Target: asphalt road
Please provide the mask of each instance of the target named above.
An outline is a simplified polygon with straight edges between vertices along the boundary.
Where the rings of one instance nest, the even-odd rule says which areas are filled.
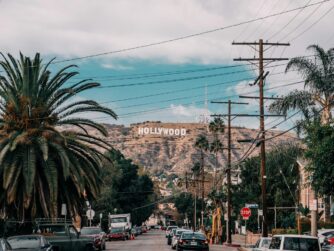
[[[164,231],[158,230],[152,230],[147,233],[139,236],[135,240],[121,241],[117,241],[107,242],[107,250],[120,251],[172,251],[171,247],[167,245],[167,239],[165,238]],[[236,248],[228,248],[221,246],[212,246],[209,251],[216,251],[220,250],[229,251],[236,251]]]

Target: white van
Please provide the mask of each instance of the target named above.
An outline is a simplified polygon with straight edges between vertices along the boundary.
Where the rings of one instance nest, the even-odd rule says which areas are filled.
[[[310,236],[306,235],[276,235],[272,237],[271,243],[268,250],[285,251],[319,251],[321,250],[319,241],[317,237]]]

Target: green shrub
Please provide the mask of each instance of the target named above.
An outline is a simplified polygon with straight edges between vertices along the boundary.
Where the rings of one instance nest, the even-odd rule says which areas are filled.
[[[290,228],[286,229],[280,228],[276,228],[278,229],[272,229],[272,235],[285,234],[296,234],[298,233],[297,229],[292,229]]]

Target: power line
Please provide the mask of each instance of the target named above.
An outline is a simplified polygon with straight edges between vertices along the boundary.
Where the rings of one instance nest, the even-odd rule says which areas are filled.
[[[224,30],[240,26],[246,24],[251,23],[262,20],[277,16],[278,16],[296,11],[305,8],[313,6],[329,1],[330,0],[325,0],[317,2],[304,6],[295,8],[285,11],[280,12],[249,20],[230,25],[225,26],[192,34],[166,40],[163,40],[158,42],[154,42],[127,48],[111,51],[105,52],[79,57],[74,58],[55,61],[54,64],[59,63],[69,62],[71,61],[80,60],[102,56],[113,54],[130,51],[159,45],[170,43],[186,39],[204,35]]]
[[[125,106],[118,107],[118,109],[125,109],[135,107],[144,106],[148,105],[157,104],[174,101],[186,99],[196,98],[197,97],[202,97],[203,95],[204,94],[201,94],[197,95],[184,96],[176,98],[162,100],[158,100],[158,101],[142,103],[129,105]],[[217,91],[207,93],[208,97],[209,96],[216,94],[217,94]],[[230,83],[234,82],[236,83],[241,81],[239,80],[235,81],[231,81]]]
[[[299,14],[303,12],[305,8],[300,9],[282,28],[277,31],[270,37],[269,36],[269,40],[273,40],[271,39],[273,38],[283,31],[286,27],[296,19]],[[305,6],[306,6],[313,0],[309,0],[306,4]]]
[[[148,110],[134,112],[123,114],[120,115],[119,118],[130,117],[132,116],[130,115],[135,115],[148,113],[155,112],[163,110],[165,110],[174,109],[172,108],[168,106],[168,107],[157,108]],[[300,82],[296,82],[282,85],[266,89],[269,90],[276,89],[284,86],[288,86],[304,83],[304,81],[298,81]],[[182,104],[180,105],[185,105],[200,104],[205,102],[203,101],[198,101],[196,102]],[[238,96],[239,94],[237,95],[233,95],[220,97],[216,97],[216,99],[223,98],[229,98]],[[255,92],[253,90],[252,92],[247,92],[242,94],[250,94]],[[107,118],[105,117],[100,117],[103,118]],[[100,118],[95,118],[98,119]]]
[[[328,10],[313,23],[308,27],[296,36],[291,39],[290,41],[294,41],[295,40],[311,29],[311,28],[317,24],[324,18],[334,9],[334,5]]]

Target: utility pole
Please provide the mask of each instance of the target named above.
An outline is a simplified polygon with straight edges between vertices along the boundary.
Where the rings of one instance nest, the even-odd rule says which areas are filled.
[[[232,244],[232,231],[231,216],[232,202],[231,197],[232,199],[231,190],[231,150],[237,148],[232,148],[232,141],[231,124],[232,118],[231,114],[232,104],[237,105],[248,105],[248,103],[237,102],[233,102],[230,100],[226,101],[213,101],[210,103],[228,104],[228,112],[227,116],[228,120],[228,144],[227,148],[228,152],[228,160],[226,173],[227,177],[227,198],[228,196],[227,203],[227,242],[228,244]]]
[[[263,216],[263,220],[262,237],[268,237],[267,209],[266,188],[266,168],[265,141],[265,137],[264,114],[264,96],[263,92],[264,82],[264,61],[267,61],[271,62],[276,61],[288,60],[288,58],[264,58],[264,46],[268,45],[272,47],[275,46],[289,46],[289,43],[277,43],[263,42],[263,39],[259,39],[259,42],[243,42],[239,43],[233,42],[232,45],[246,45],[250,46],[254,48],[253,46],[258,46],[259,58],[242,58],[234,59],[234,61],[259,61],[259,78],[258,76],[259,84],[258,82],[259,88],[259,93],[260,115],[260,127],[261,137],[260,135],[261,151],[260,155],[261,161],[261,182],[262,196],[261,194],[262,202]]]

